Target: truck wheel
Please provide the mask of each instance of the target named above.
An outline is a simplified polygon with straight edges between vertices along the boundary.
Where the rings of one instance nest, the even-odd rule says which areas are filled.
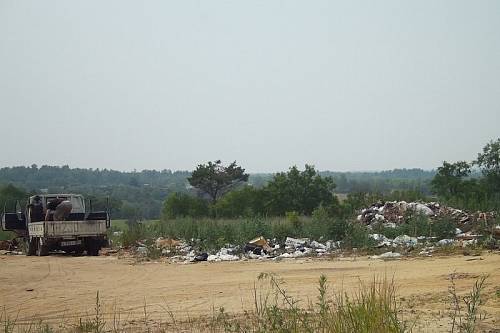
[[[85,249],[81,246],[79,246],[75,249],[74,254],[76,256],[81,256],[83,254],[84,250]]]
[[[97,256],[99,255],[100,245],[98,241],[96,240],[90,239],[92,240],[88,240],[87,245],[87,255],[90,256]]]
[[[47,244],[44,244],[41,238],[38,238],[38,241],[36,251],[36,255],[39,256],[44,256],[48,255],[48,248]]]
[[[36,254],[36,248],[37,242],[36,244],[36,239],[30,239],[26,240],[26,255],[28,256],[32,256]]]

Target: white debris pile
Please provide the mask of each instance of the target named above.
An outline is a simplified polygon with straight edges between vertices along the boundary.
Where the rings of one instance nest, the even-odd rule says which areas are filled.
[[[302,248],[309,244],[310,242],[309,238],[297,238],[287,237],[285,241],[285,249],[295,248],[296,249]]]
[[[409,209],[414,212],[418,214],[422,214],[427,216],[431,216],[435,214],[433,210],[424,204],[420,203],[416,203],[412,202],[407,205],[407,209]]]
[[[136,249],[137,254],[141,256],[147,256],[148,252],[148,248],[145,246],[138,246]]]
[[[407,235],[401,235],[394,238],[393,243],[393,244],[397,246],[408,247],[413,247],[417,246],[418,242],[418,239],[415,237],[411,237]]]
[[[207,261],[211,262],[230,261],[236,261],[240,259],[239,255],[232,254],[237,250],[233,247],[222,247],[217,253],[212,255],[208,255],[207,260]]]
[[[388,238],[381,234],[369,234],[369,237],[377,243],[376,247],[396,247],[411,248],[416,247],[419,243],[419,238],[425,241],[426,237],[411,237],[407,235],[400,235],[393,239]]]
[[[500,225],[497,225],[493,227],[493,229],[492,233],[493,237],[498,238],[496,239],[500,239]]]
[[[357,218],[358,221],[366,225],[370,226],[375,223],[381,223],[386,227],[395,227],[406,222],[406,217],[410,215],[419,214],[426,216],[433,219],[446,217],[453,221],[462,232],[466,232],[471,230],[478,226],[481,221],[494,221],[496,217],[495,212],[483,212],[469,213],[459,209],[441,205],[435,202],[418,202],[392,201],[384,202],[380,201],[373,204],[369,207],[361,210]]]
[[[393,245],[393,241],[385,236],[381,234],[369,234],[369,237],[377,242],[377,247],[388,247]]]
[[[445,246],[451,246],[456,244],[454,243],[456,243],[454,239],[441,239],[443,240],[439,240],[436,244],[436,246],[442,247]]]
[[[429,246],[431,247],[426,247],[422,248],[422,249],[419,253],[420,256],[424,256],[431,257],[435,249],[434,246]]]
[[[280,258],[296,258],[308,256],[322,256],[330,253],[340,247],[340,242],[336,242],[329,240],[324,243],[314,240],[312,241],[308,238],[299,238],[287,237],[284,244],[284,250],[286,251],[278,256]]]

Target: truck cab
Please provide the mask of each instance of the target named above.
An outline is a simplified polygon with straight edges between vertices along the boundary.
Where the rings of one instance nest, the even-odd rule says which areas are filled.
[[[62,250],[69,253],[82,254],[85,250],[88,255],[98,255],[101,248],[108,244],[107,230],[110,226],[110,219],[108,210],[94,212],[86,208],[84,196],[77,194],[41,194],[29,197],[23,210],[17,202],[15,212],[3,212],[2,217],[2,229],[14,232],[26,242],[26,255],[46,255],[51,251]],[[65,203],[71,208],[64,217],[54,220],[54,210],[49,209],[50,203],[56,199]]]

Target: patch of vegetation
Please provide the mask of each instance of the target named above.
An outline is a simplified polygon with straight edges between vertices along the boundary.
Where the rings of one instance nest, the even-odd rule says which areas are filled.
[[[394,228],[386,227],[381,223],[374,224],[373,228],[373,232],[381,234],[392,239],[400,235],[406,235],[414,237],[422,236],[431,237],[436,237],[437,239],[454,238],[456,227],[454,222],[449,217],[443,217],[432,219],[424,215],[416,214],[416,215],[407,215],[405,222],[399,225]]]
[[[450,310],[449,314],[451,321],[451,332],[464,333],[472,333],[476,331],[477,325],[480,322],[485,319],[485,314],[480,312],[479,308],[482,303],[482,293],[485,287],[485,282],[488,276],[484,275],[476,280],[472,288],[472,290],[463,297],[459,296],[456,289],[455,276],[454,272],[450,277],[449,296],[450,294]]]
[[[210,324],[211,330],[223,332],[333,332],[337,333],[350,332],[404,332],[409,331],[410,327],[407,322],[403,321],[398,314],[399,306],[397,302],[394,283],[385,279],[379,280],[375,279],[368,285],[360,284],[358,292],[353,295],[348,295],[340,291],[335,294],[329,294],[327,279],[323,274],[320,278],[318,285],[318,295],[315,303],[311,302],[307,308],[300,307],[300,300],[290,295],[284,287],[284,281],[272,274],[261,274],[258,278],[260,282],[269,282],[269,288],[254,289],[254,309],[252,313],[247,313],[244,321],[233,318],[225,313],[225,309],[221,308]]]

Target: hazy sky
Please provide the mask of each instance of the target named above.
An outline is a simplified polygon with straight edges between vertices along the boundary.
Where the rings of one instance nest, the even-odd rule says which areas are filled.
[[[435,168],[444,160],[472,160],[489,140],[500,137],[500,1],[269,1],[42,1],[0,0],[0,113],[1,117],[0,166],[43,164],[128,170],[137,169],[193,169],[196,164],[210,160],[236,161],[251,172],[286,170],[290,165],[309,163],[322,170],[376,170],[406,167]]]

